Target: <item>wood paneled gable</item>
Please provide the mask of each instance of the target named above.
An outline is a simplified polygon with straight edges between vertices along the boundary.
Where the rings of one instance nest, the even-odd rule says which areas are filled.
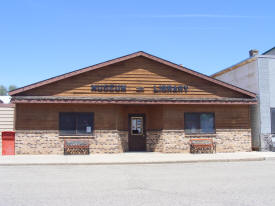
[[[216,80],[211,81],[198,75],[193,74],[191,70],[187,72],[185,67],[182,70],[147,57],[143,55],[138,55],[122,61],[115,62],[98,68],[70,76],[65,78],[61,78],[57,81],[53,81],[39,86],[29,86],[32,88],[22,88],[11,93],[11,94],[21,96],[140,96],[173,96],[187,98],[217,98],[221,97],[238,98],[251,98],[253,93],[237,91],[239,89],[231,85],[223,86],[227,83],[217,83]],[[91,85],[111,85],[126,85],[126,92],[105,92],[91,91]],[[161,85],[184,86],[184,85],[188,86],[187,92],[164,92],[155,93],[153,87]],[[145,88],[143,92],[137,92],[137,87]]]

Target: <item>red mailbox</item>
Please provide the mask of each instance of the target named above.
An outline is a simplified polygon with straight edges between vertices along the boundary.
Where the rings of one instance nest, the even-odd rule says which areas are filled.
[[[2,134],[2,155],[14,155],[15,153],[15,132],[9,131],[3,131]]]

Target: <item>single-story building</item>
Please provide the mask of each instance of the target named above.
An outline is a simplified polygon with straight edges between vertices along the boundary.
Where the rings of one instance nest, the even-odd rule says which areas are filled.
[[[64,154],[64,149],[76,147],[88,147],[89,153],[117,153],[129,151],[154,151],[168,153],[190,152],[189,138],[212,138],[216,144],[217,152],[251,151],[250,105],[257,104],[256,95],[253,93],[205,75],[144,52],[137,52],[132,54],[74,71],[14,90],[9,93],[12,97],[12,102],[16,104],[15,127],[15,154]]]

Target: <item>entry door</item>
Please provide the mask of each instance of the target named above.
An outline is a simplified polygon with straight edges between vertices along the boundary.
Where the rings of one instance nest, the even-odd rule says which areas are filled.
[[[129,114],[128,125],[128,129],[129,139],[128,137],[129,143],[129,151],[146,151],[146,137],[145,118],[145,114]]]

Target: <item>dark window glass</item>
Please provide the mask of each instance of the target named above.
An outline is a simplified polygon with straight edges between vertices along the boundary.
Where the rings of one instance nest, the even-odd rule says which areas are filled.
[[[274,134],[275,134],[275,108],[272,108],[271,111],[271,133]]]
[[[63,135],[87,135],[92,134],[93,130],[93,113],[71,113],[61,112],[59,116],[59,120],[60,120],[59,126],[60,134]]]
[[[92,125],[93,119],[91,114],[89,113],[81,113],[77,115],[77,133],[82,134],[92,133]]]
[[[214,117],[214,113],[185,113],[185,121],[184,119],[185,125],[185,132],[190,134],[195,133],[215,133],[215,126],[214,121],[215,123]]]
[[[201,133],[212,133],[216,132],[214,130],[214,117],[213,113],[202,113],[200,116],[200,125]]]
[[[185,129],[187,133],[200,133],[200,116],[196,113],[187,113],[185,116]]]
[[[60,113],[60,118],[59,116],[60,120],[59,129],[61,134],[75,134],[76,132],[76,122],[75,115],[72,113]]]

